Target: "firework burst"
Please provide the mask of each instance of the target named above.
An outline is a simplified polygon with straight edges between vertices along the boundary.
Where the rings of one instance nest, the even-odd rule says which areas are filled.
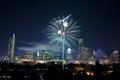
[[[76,25],[77,22],[75,20],[74,22],[72,18],[69,17],[72,15],[69,15],[66,17],[63,16],[63,17],[54,18],[50,23],[46,29],[45,31],[47,36],[47,40],[48,39],[50,44],[53,46],[57,46],[61,45],[62,41],[61,33],[63,33],[62,30],[64,26],[64,36],[65,34],[64,38],[64,42],[65,46],[70,47],[71,45],[75,45],[78,40],[80,36],[80,26]],[[64,21],[64,25],[63,23]]]

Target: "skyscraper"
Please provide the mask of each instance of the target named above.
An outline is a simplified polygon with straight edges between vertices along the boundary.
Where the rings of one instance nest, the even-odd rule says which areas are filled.
[[[6,59],[13,59],[14,53],[15,41],[15,34],[13,34],[13,36],[9,38],[8,43],[8,49]]]
[[[82,56],[83,56],[83,52],[84,44],[82,37],[81,40],[80,38],[78,44],[79,42],[79,53],[77,55],[77,60],[81,60]]]

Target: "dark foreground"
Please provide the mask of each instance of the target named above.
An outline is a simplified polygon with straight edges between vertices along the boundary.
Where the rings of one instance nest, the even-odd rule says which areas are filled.
[[[59,64],[53,64],[55,63],[47,64],[19,64],[11,63],[1,62],[0,65],[0,80],[120,80],[120,64],[113,64],[105,65],[101,65],[97,63],[96,65],[80,64],[69,64],[65,65],[65,69],[63,70],[61,65]]]

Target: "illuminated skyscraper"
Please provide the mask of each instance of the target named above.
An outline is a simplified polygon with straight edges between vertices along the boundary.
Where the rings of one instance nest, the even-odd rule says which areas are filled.
[[[71,48],[68,48],[67,51],[66,58],[69,63],[73,58],[72,53],[72,52]]]
[[[80,38],[78,44],[79,42],[79,53],[77,55],[77,60],[81,60],[83,55],[83,53],[84,43],[82,37],[81,40]]]
[[[14,52],[15,42],[15,34],[13,34],[13,36],[9,38],[8,43],[8,50],[6,58],[11,59],[13,59]]]
[[[111,54],[112,58],[112,62],[115,63],[119,63],[119,51],[113,51],[112,56]]]

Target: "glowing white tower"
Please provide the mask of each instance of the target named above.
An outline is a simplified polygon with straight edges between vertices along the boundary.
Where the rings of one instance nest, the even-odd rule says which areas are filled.
[[[73,58],[72,56],[72,52],[71,48],[68,48],[67,51],[66,58],[69,63]]]

